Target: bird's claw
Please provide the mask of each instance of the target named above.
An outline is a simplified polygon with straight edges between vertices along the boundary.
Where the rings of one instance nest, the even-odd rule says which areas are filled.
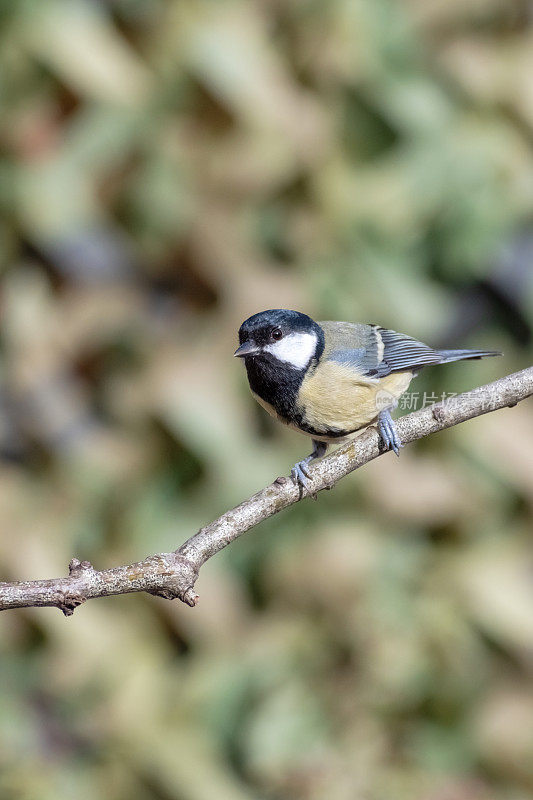
[[[291,477],[296,486],[300,489],[300,494],[303,494],[304,489],[309,495],[314,496],[310,491],[310,479],[311,477],[308,471],[308,463],[305,459],[296,463],[291,471]]]
[[[304,459],[295,464],[291,471],[291,478],[299,490],[302,499],[304,491],[311,497],[316,500],[317,498],[317,493],[310,490],[310,482],[311,476],[308,470],[309,463],[315,459],[323,456],[327,449],[327,444],[321,441],[313,440],[313,450],[311,454]]]
[[[397,431],[395,424],[390,414],[388,411],[383,411],[379,416],[377,426],[378,432],[380,436],[385,450],[392,450],[399,458],[400,450],[404,445],[402,443]]]

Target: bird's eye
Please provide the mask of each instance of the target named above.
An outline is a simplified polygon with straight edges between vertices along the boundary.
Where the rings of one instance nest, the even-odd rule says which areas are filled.
[[[283,331],[279,328],[274,328],[271,334],[271,338],[276,341],[280,340],[283,336]]]

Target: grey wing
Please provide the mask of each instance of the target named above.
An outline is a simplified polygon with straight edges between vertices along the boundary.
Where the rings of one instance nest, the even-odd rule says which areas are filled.
[[[414,371],[426,365],[442,363],[442,355],[425,344],[406,335],[375,325],[353,325],[357,330],[357,346],[340,347],[338,341],[327,355],[328,358],[342,364],[351,366],[366,376],[378,378],[383,377],[395,371]]]
[[[441,354],[425,344],[406,335],[388,329],[378,328],[378,333],[384,344],[382,360],[378,368],[378,376],[381,377],[395,371],[415,371],[423,366],[441,363],[442,358]]]

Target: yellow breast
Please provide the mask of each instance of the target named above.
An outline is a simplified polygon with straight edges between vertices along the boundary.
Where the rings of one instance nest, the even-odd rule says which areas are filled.
[[[378,380],[355,374],[354,369],[332,361],[326,361],[313,373],[305,378],[299,392],[298,405],[306,423],[320,433],[330,430],[355,431],[372,423],[382,409],[394,407],[402,393],[407,389],[413,376],[412,372],[396,372]]]

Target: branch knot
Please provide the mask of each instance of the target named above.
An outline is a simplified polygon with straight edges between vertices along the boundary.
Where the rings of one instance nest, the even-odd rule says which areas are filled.
[[[191,607],[195,606],[199,598],[194,591],[194,585],[198,577],[198,569],[192,561],[177,551],[163,556],[150,557],[144,561],[151,561],[154,567],[154,577],[153,584],[146,590],[151,594],[170,600],[179,599]]]
[[[65,616],[71,616],[76,608],[85,602],[88,599],[80,593],[74,590],[64,591],[59,590],[56,604]]]
[[[74,575],[81,572],[89,570],[95,570],[90,562],[86,560],[82,561],[76,558],[72,558],[68,565],[69,571],[69,575]]]
[[[444,407],[441,404],[432,406],[432,415],[435,420],[439,423],[444,422],[446,415]]]

